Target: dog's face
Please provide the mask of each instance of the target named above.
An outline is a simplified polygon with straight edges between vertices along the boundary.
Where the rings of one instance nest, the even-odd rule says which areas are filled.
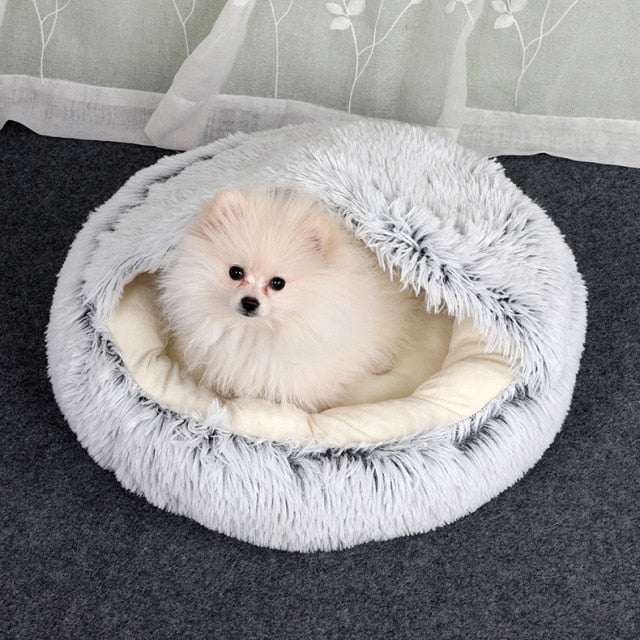
[[[264,321],[271,323],[307,312],[315,296],[323,294],[318,289],[318,277],[329,267],[332,244],[332,225],[326,218],[313,214],[308,203],[292,196],[264,195],[248,195],[235,191],[225,190],[218,193],[215,199],[203,212],[193,231],[193,237],[201,251],[207,258],[210,301],[222,317],[234,316],[248,322]]]

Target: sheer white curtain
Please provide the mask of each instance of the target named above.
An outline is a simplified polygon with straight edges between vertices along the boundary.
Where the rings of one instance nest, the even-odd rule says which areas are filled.
[[[13,118],[44,134],[128,141],[183,150],[236,131],[254,131],[309,120],[333,120],[365,116],[395,119],[436,128],[485,154],[548,152],[577,159],[640,166],[640,48],[637,44],[640,4],[637,0],[604,3],[599,0],[232,0],[109,0],[0,0],[0,123]]]
[[[257,130],[306,120],[341,119],[362,115],[393,118],[439,127],[453,134],[461,127],[465,104],[465,44],[474,22],[473,11],[464,3],[463,10],[446,12],[441,4],[419,0],[353,0],[313,3],[284,0],[233,0],[226,4],[214,27],[177,73],[171,86],[145,130],[156,145],[178,148],[200,144],[231,130]]]
[[[489,155],[545,152],[575,159],[640,167],[640,42],[637,35],[640,22],[640,3],[635,0],[608,2],[593,0],[488,0],[468,41],[467,62],[467,110],[459,141]]]

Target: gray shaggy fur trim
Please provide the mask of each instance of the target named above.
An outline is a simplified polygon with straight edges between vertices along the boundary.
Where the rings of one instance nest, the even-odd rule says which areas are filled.
[[[236,135],[198,149],[164,159],[136,175],[89,218],[75,240],[59,275],[47,336],[50,377],[58,403],[78,438],[98,464],[113,471],[122,485],[160,507],[193,518],[205,526],[252,543],[287,550],[326,550],[427,531],[471,512],[518,480],[541,456],[560,428],[569,406],[584,341],[586,318],[586,293],[571,252],[549,217],[504,176],[501,166],[420,128],[396,123],[364,121],[333,126],[303,125],[249,135]],[[516,379],[503,394],[466,421],[398,440],[330,450],[248,438],[232,432],[222,411],[203,421],[165,409],[143,394],[125,368],[105,324],[126,283],[139,272],[156,272],[202,202],[221,188],[269,185],[311,192],[345,217],[352,229],[407,286],[424,291],[430,310],[446,307],[454,316],[470,316],[490,344],[518,363]]]

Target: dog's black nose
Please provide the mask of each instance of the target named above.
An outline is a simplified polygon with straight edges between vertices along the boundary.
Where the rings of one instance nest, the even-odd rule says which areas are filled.
[[[242,311],[244,315],[254,315],[260,304],[259,300],[254,297],[242,297],[241,302]]]

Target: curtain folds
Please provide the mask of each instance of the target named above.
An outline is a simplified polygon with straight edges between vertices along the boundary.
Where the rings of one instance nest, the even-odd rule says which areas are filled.
[[[439,129],[485,155],[547,153],[583,160],[640,167],[640,48],[637,44],[640,4],[635,0],[622,0],[614,5],[596,0],[255,0],[110,0],[0,0],[0,124],[14,119],[43,134],[125,141],[176,149],[188,149],[235,131],[255,131],[300,122],[368,117],[390,118]]]

